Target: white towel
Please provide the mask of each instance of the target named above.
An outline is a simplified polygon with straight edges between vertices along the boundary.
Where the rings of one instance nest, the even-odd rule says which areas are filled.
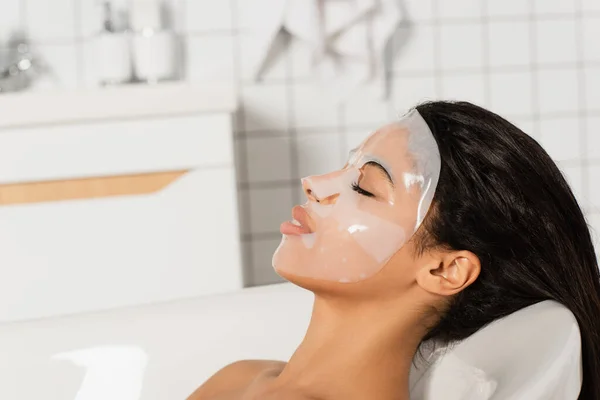
[[[335,86],[341,100],[358,85],[369,82],[377,78],[384,78],[385,83],[382,92],[386,90],[388,75],[385,70],[385,49],[404,16],[398,0],[282,0],[281,7],[266,13],[261,36],[264,43],[258,63],[254,68],[257,81],[267,69],[273,57],[278,56],[275,44],[277,37],[285,31],[295,38],[304,42],[311,47],[314,72],[328,86]]]

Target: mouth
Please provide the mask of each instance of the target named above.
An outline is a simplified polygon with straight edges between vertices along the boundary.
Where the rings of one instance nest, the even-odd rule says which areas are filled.
[[[280,232],[285,235],[300,235],[313,233],[314,229],[310,226],[312,221],[308,213],[304,207],[299,206],[295,206],[292,210],[292,220],[282,223],[280,227]]]

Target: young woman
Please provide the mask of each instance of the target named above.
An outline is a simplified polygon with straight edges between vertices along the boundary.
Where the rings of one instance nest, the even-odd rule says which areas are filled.
[[[418,217],[423,205],[423,181],[419,192],[412,190],[412,183],[400,182],[393,174],[407,170],[418,161],[403,150],[415,145],[395,123],[373,133],[357,151],[378,156],[356,166],[351,160],[341,171],[303,181],[309,207],[294,207],[294,223],[283,223],[284,240],[273,259],[279,275],[315,293],[312,319],[304,340],[287,363],[272,361],[241,361],[221,369],[189,398],[195,400],[246,399],[408,399],[408,376],[411,363],[422,341],[434,339],[442,343],[460,341],[497,319],[549,298],[566,306],[575,315],[581,332],[583,379],[579,400],[600,400],[600,277],[595,253],[586,220],[561,172],[539,144],[506,120],[493,113],[466,102],[429,102],[416,107],[434,140],[441,165],[435,191],[422,222]],[[319,210],[331,205],[344,209],[336,222],[349,217],[353,222],[351,232],[376,232],[375,241],[364,235],[350,248],[349,230],[331,229]],[[417,215],[418,227],[400,242],[394,240],[408,232],[394,230],[394,226],[404,226],[408,215]],[[354,168],[361,170],[348,185],[333,184]],[[382,257],[391,244],[401,244],[391,257]],[[372,264],[364,254],[372,254],[382,265]],[[314,235],[326,229],[328,234],[315,241]],[[339,271],[349,271],[347,277],[339,275]],[[348,255],[339,259],[328,254]]]

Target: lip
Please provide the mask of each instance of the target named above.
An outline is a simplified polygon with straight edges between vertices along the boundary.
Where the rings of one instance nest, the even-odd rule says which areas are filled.
[[[313,233],[312,222],[311,218],[305,208],[301,206],[295,206],[292,210],[292,215],[293,219],[297,221],[301,225],[297,225],[290,221],[283,222],[280,227],[280,232],[285,235],[300,235]]]

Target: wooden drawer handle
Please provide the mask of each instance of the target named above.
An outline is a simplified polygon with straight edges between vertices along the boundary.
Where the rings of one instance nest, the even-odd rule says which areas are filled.
[[[130,175],[99,177],[80,179],[34,182],[21,183],[0,185],[0,206],[19,204],[48,202],[79,199],[86,199],[117,196],[149,194],[160,191],[189,171],[178,171]]]

